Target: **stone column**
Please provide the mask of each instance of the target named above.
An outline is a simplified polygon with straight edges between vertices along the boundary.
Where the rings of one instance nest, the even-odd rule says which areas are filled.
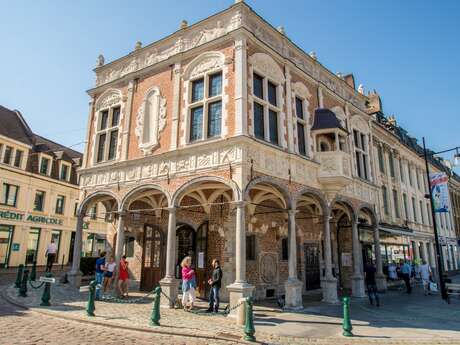
[[[414,260],[420,258],[419,243],[418,241],[413,241],[413,246]]]
[[[234,64],[235,68],[235,94],[234,98],[235,104],[235,135],[247,135],[248,130],[247,127],[247,43],[245,38],[242,36],[235,40],[235,60]]]
[[[380,291],[385,291],[387,288],[387,284],[385,275],[383,273],[383,269],[381,253],[380,244],[380,237],[379,235],[378,222],[374,227],[373,231],[376,262],[376,279],[377,289]]]
[[[79,214],[77,218],[76,228],[75,232],[75,236],[73,252],[73,257],[72,266],[70,271],[67,276],[69,281],[72,286],[79,288],[81,284],[81,278],[82,274],[80,270],[80,263],[82,247],[83,221],[84,214]]]
[[[162,307],[174,308],[174,304],[170,300],[174,301],[177,299],[178,293],[179,280],[175,278],[176,244],[176,208],[172,207],[168,208],[169,213],[168,222],[167,246],[166,261],[166,273],[164,278],[159,282],[163,292],[171,299],[169,300],[162,296],[160,303]]]
[[[122,147],[121,157],[120,161],[125,161],[128,159],[129,145],[130,138],[131,122],[133,101],[135,89],[135,85],[136,81],[130,80],[128,84],[128,89],[127,96],[123,98],[125,114],[123,126],[122,137],[121,143]]]
[[[125,213],[120,213],[118,216],[117,230],[117,234],[115,252],[115,259],[117,264],[117,266],[120,261],[123,255],[124,241],[124,229]]]
[[[289,255],[288,259],[289,275],[288,279],[285,283],[285,290],[286,296],[285,301],[285,309],[302,309],[302,282],[298,280],[297,273],[297,253],[296,230],[296,218],[295,220],[296,210],[288,210],[288,231]]]
[[[330,220],[330,214],[331,210],[329,208],[326,210],[324,210],[323,220],[324,230],[323,238],[324,242],[324,258],[325,274],[321,282],[323,293],[323,301],[329,303],[338,303],[337,288],[337,279],[333,276],[332,271],[332,254],[331,243]]]
[[[253,286],[247,283],[246,278],[246,233],[245,210],[246,203],[243,201],[236,202],[236,234],[235,257],[235,261],[236,277],[235,282],[227,287],[229,292],[230,306],[238,304],[240,299],[250,296],[254,288]],[[236,309],[229,314],[233,317],[236,317],[237,311]]]
[[[427,243],[425,242],[421,242],[422,253],[422,257],[424,261],[427,261],[425,262],[429,263],[429,259],[427,249]]]
[[[174,64],[173,71],[173,104],[171,122],[171,131],[170,150],[175,150],[177,147],[177,141],[179,129],[179,123],[180,103],[181,99],[180,95],[181,87],[181,65],[179,62]]]
[[[352,287],[352,291],[353,297],[366,297],[364,283],[364,278],[362,273],[362,269],[363,265],[361,247],[359,239],[359,232],[357,219],[352,219],[352,237],[353,259],[353,266]]]

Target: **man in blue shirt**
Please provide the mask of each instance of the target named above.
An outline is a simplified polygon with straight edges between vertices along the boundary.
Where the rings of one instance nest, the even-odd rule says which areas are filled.
[[[411,271],[411,267],[407,260],[406,260],[402,266],[401,269],[402,276],[406,286],[406,291],[409,295],[410,294],[412,289],[411,286],[410,281]]]
[[[105,252],[101,252],[99,257],[96,261],[95,280],[97,284],[96,287],[96,300],[100,300],[100,286],[102,285],[104,277],[105,261],[105,257],[106,253]]]

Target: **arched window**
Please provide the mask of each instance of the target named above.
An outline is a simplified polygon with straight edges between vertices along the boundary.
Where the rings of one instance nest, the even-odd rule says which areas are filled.
[[[95,124],[96,130],[94,159],[96,163],[113,160],[117,158],[117,153],[119,133],[119,128],[121,117],[121,93],[117,90],[108,90],[96,101],[96,119]]]

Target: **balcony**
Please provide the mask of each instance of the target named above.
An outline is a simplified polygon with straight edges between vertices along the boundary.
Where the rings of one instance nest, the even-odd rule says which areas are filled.
[[[320,183],[328,190],[334,189],[338,191],[342,189],[352,181],[351,170],[351,157],[347,152],[339,151],[326,151],[316,153],[320,166],[318,176]]]

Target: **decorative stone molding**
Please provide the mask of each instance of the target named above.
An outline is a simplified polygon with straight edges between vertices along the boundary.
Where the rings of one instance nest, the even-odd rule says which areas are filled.
[[[351,124],[352,128],[356,129],[362,133],[367,135],[370,133],[370,129],[368,124],[360,115],[356,114],[351,116]]]
[[[167,114],[166,113],[166,98],[162,96],[158,87],[154,86],[146,92],[144,99],[137,113],[135,133],[138,139],[139,147],[143,152],[146,155],[152,152],[159,144],[160,133],[163,131],[166,125]]]
[[[294,82],[296,83],[292,83],[292,89],[295,94],[305,99],[310,99],[311,95],[310,91],[308,89],[305,85],[304,83],[298,82]]]
[[[183,76],[184,80],[192,79],[204,73],[222,68],[225,62],[225,57],[223,53],[216,51],[211,52],[206,52],[198,56],[189,63],[185,69]]]
[[[120,90],[114,89],[108,89],[97,99],[95,105],[95,109],[96,111],[113,106],[119,103],[121,103],[122,99],[122,94]]]
[[[274,59],[267,54],[263,53],[255,53],[249,57],[249,62],[253,68],[261,73],[265,76],[270,78],[280,83],[283,83],[285,79],[283,71],[280,66],[276,63]]]
[[[268,284],[272,284],[278,282],[278,257],[277,253],[261,253],[259,259],[259,268],[260,278],[264,283]]]

